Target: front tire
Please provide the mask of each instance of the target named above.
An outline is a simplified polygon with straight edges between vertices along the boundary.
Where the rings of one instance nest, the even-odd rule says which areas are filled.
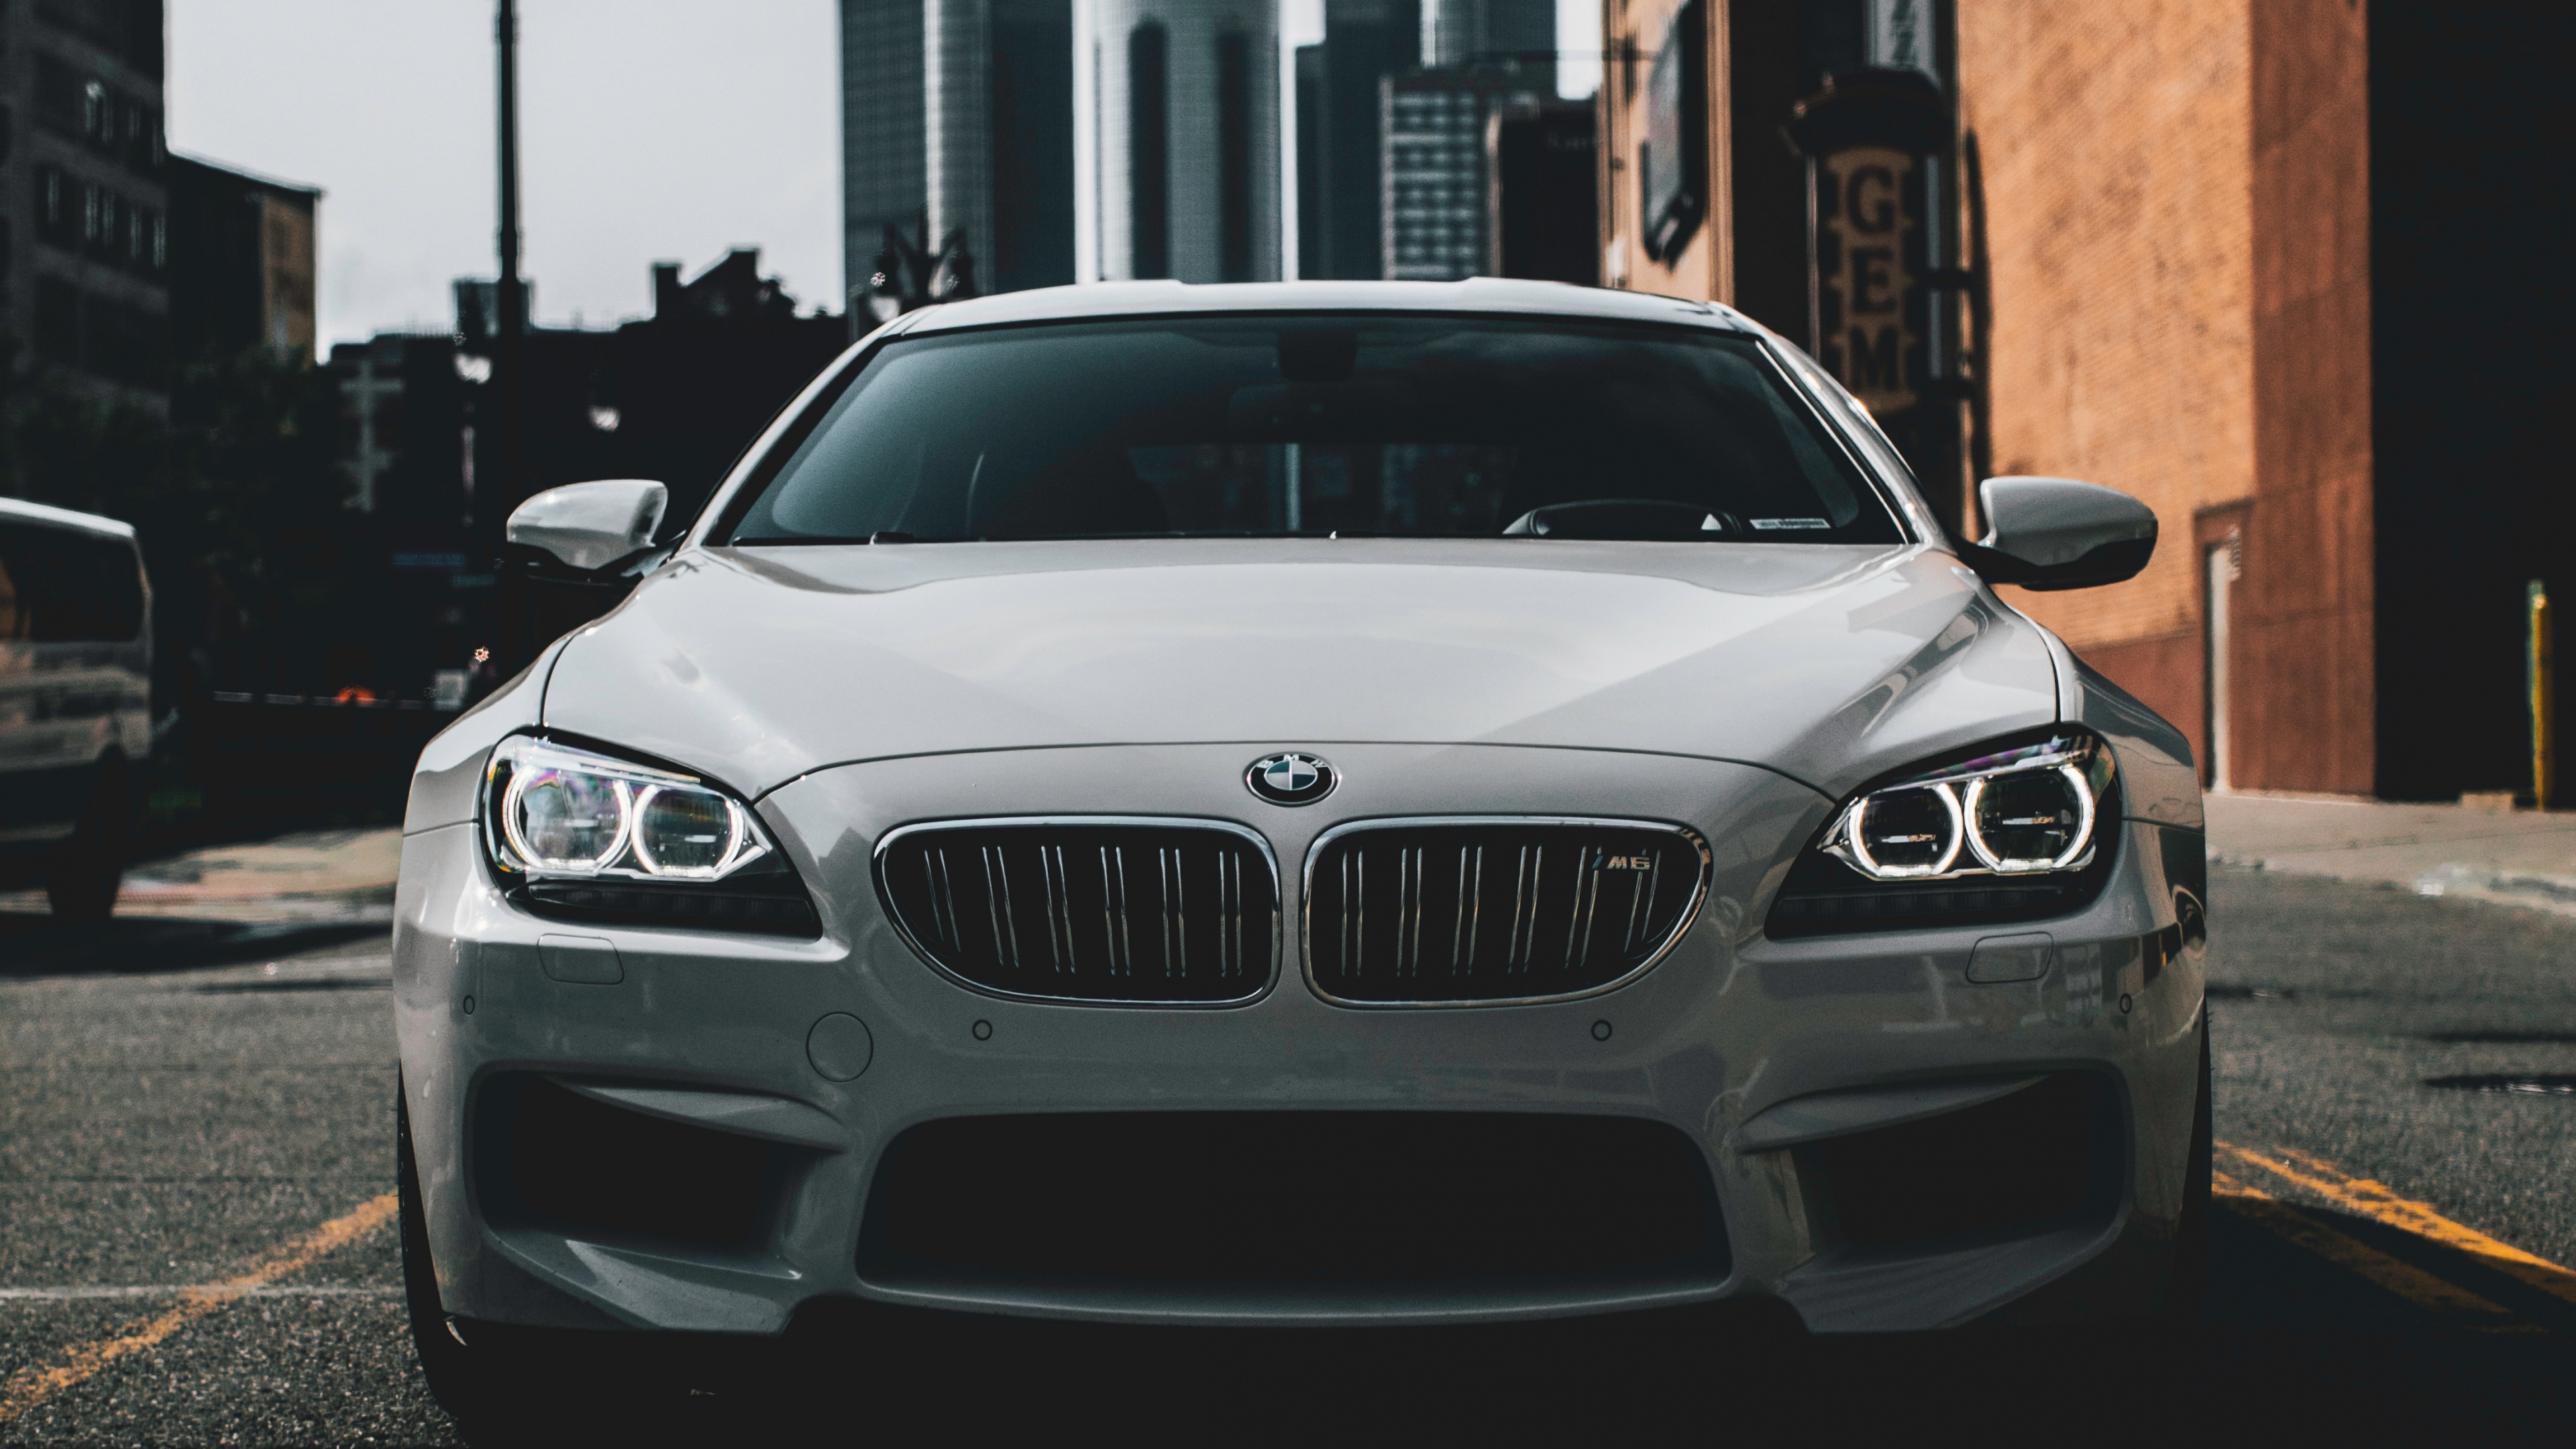
[[[644,1442],[668,1433],[670,1411],[686,1404],[695,1375],[652,1335],[535,1328],[454,1318],[445,1311],[433,1258],[406,1097],[397,1085],[397,1189],[403,1281],[412,1340],[431,1394],[475,1446],[552,1445],[576,1442]]]
[[[464,1340],[451,1328],[440,1295],[426,1227],[425,1210],[404,1097],[398,1085],[397,1103],[398,1211],[404,1290],[413,1342],[433,1398],[473,1437],[495,1407],[497,1386]]]
[[[2168,1297],[2168,1314],[2179,1324],[2198,1324],[2207,1295],[2210,1254],[2210,1221],[2214,1182],[2214,1131],[2212,1058],[2207,1007],[2204,1002],[2193,1133],[2174,1248]]]

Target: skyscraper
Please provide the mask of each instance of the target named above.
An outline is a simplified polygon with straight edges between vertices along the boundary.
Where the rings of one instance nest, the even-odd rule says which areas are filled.
[[[1448,69],[1473,65],[1516,68],[1522,87],[1548,96],[1554,93],[1555,0],[1433,0],[1431,50],[1424,63]]]
[[[923,0],[841,0],[845,273],[845,292],[863,286],[873,271],[885,227],[894,226],[910,236],[926,226],[925,147]]]
[[[1324,223],[1323,186],[1325,154],[1325,47],[1321,43],[1299,46],[1295,52],[1293,66],[1296,148],[1295,203],[1298,222],[1298,276],[1306,280],[1329,277],[1326,266],[1327,240]]]
[[[1280,235],[1278,10],[1276,0],[1096,0],[1097,105],[1091,135],[1096,148],[1101,276],[1111,279],[1173,278],[1193,282],[1276,280],[1281,274]]]
[[[1313,130],[1300,136],[1301,276],[1339,279],[1375,279],[1383,276],[1381,81],[1421,64],[1420,0],[1326,0],[1324,41],[1314,91],[1321,101],[1315,108]]]
[[[1004,291],[1074,281],[1074,149],[1072,0],[842,0],[846,279],[853,290],[867,284],[889,224],[934,249],[952,232],[962,232],[984,291]]]
[[[1534,115],[1553,96],[1541,94],[1524,83],[1528,73],[1507,65],[1425,69],[1387,77],[1383,82],[1384,187],[1383,276],[1389,279],[1444,281],[1479,275],[1511,275],[1501,254],[1502,176],[1496,165],[1501,124],[1507,116]]]

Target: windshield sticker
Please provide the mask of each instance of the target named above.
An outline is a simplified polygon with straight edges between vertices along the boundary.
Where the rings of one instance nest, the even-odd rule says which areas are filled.
[[[1749,521],[1752,528],[1758,531],[1787,530],[1818,530],[1829,529],[1833,526],[1828,520],[1821,518],[1754,518]]]

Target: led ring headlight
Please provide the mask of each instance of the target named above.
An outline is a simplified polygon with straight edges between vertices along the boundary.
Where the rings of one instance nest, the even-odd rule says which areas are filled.
[[[1969,844],[1977,859],[1994,872],[2011,874],[2053,871],[2068,868],[2091,845],[2095,813],[2092,793],[2081,772],[2071,764],[2061,763],[2050,773],[2064,782],[2066,795],[2073,803],[2076,820],[2063,849],[2052,856],[2032,857],[2007,856],[1988,839],[1982,807],[1991,785],[2010,776],[1985,776],[1969,784],[1964,810]],[[2037,820],[1999,822],[2020,829],[2042,824]]]
[[[513,851],[530,868],[575,873],[593,873],[618,857],[628,843],[634,813],[627,783],[562,768],[539,768],[513,771],[504,790],[499,814],[503,833]],[[612,827],[605,845],[585,853],[571,853],[559,848],[551,850],[530,839],[532,825],[557,838],[547,843],[561,846],[579,834],[596,834],[603,805],[611,812]]]
[[[738,800],[697,778],[526,737],[515,737],[496,747],[487,773],[486,838],[495,866],[507,876],[706,882],[726,879],[773,850],[756,819]]]
[[[1883,880],[1917,879],[1941,875],[1951,869],[1959,856],[1966,833],[1960,801],[1951,787],[1943,782],[1924,787],[1880,792],[1857,801],[1847,813],[1844,837],[1851,856],[1864,873]],[[1939,800],[1947,827],[1935,860],[1911,865],[1882,861],[1868,843],[1868,820],[1874,806],[1889,802],[1889,796],[1927,794]],[[1919,844],[1926,838],[1918,835],[1901,839],[1904,844]],[[1898,837],[1881,837],[1885,843],[1899,843]]]
[[[745,813],[737,803],[705,791],[679,792],[666,785],[649,785],[634,799],[635,830],[632,853],[646,872],[655,876],[688,879],[713,879],[739,851],[745,832]],[[701,811],[712,805],[718,817],[714,820],[682,821],[673,825],[669,834],[659,831],[655,805],[683,799]],[[696,863],[684,863],[683,857],[694,858]]]
[[[1849,801],[1820,846],[1866,879],[1882,882],[1917,882],[1980,874],[2035,875],[2080,869],[2094,851],[2100,792],[2109,788],[2112,757],[2090,736],[2072,734],[1958,763],[1872,790]]]

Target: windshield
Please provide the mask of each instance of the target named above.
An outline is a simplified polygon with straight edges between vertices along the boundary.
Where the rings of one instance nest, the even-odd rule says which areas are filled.
[[[1300,314],[1057,324],[900,339],[888,344],[809,432],[730,532],[734,544],[1164,536],[1498,536],[1742,542],[1897,542],[1901,536],[1885,505],[1752,339],[1692,329],[1544,320]]]

